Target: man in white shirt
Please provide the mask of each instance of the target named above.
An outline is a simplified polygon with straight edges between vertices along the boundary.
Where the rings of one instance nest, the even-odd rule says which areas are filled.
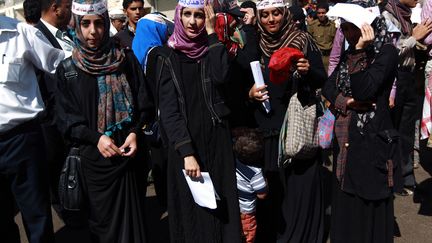
[[[63,218],[67,225],[69,225],[68,220],[65,220],[65,214],[59,204],[58,193],[58,183],[63,161],[65,160],[66,154],[66,150],[62,136],[58,130],[55,123],[55,95],[57,87],[57,82],[56,78],[45,74],[38,74],[38,78],[42,95],[46,108],[43,115],[41,115],[41,124],[45,142],[46,162],[48,165],[48,174],[51,191],[51,198],[53,206],[57,213]],[[72,0],[40,0],[42,12],[40,21],[35,25],[55,48],[62,50],[65,54],[65,58],[70,57],[73,49],[73,42],[66,32],[71,18],[71,10]]]
[[[14,200],[21,211],[27,234],[30,243],[53,243],[53,230],[49,199],[48,182],[44,173],[46,173],[44,153],[39,152],[45,150],[40,126],[37,116],[44,108],[35,72],[35,68],[53,73],[58,64],[64,59],[64,52],[52,47],[46,38],[35,28],[27,24],[17,22],[17,20],[6,17],[0,15],[0,150],[0,234],[2,242],[19,243],[19,232],[14,220]]]
[[[70,57],[73,49],[73,42],[66,32],[67,30],[67,26],[70,21],[71,17],[71,10],[72,0],[41,0],[41,7],[42,11],[41,18],[39,22],[35,27],[39,29],[47,38],[53,46],[64,51],[66,59],[69,55]]]

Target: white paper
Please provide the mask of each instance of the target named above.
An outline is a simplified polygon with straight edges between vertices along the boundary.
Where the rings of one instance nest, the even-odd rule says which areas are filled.
[[[219,198],[214,189],[212,181],[208,172],[201,172],[202,177],[197,179],[198,180],[193,179],[187,175],[183,168],[183,173],[185,177],[195,202],[202,207],[206,207],[212,209],[217,209],[216,198]]]
[[[252,61],[254,62],[250,62],[250,64],[251,68],[255,83],[257,88],[265,85],[265,84],[261,68],[259,61]],[[267,113],[269,113],[271,109],[270,102],[268,99],[262,102],[262,103]]]
[[[328,11],[327,16],[332,17],[339,17],[343,19],[348,22],[352,23],[361,29],[362,25],[366,23],[367,24],[371,24],[375,19],[375,18],[379,16],[379,9],[377,12],[375,8],[370,8],[366,9],[358,5],[354,4],[338,3]]]

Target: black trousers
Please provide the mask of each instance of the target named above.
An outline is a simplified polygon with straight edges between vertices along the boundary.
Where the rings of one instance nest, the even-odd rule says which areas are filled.
[[[36,121],[31,121],[17,127],[5,133],[0,134],[0,230],[1,242],[14,243],[20,243],[20,238],[18,228],[14,221],[15,211],[15,202],[21,212],[25,229],[30,243],[50,243],[54,242],[52,219],[50,205],[48,181],[46,175],[47,169],[44,150],[45,149],[40,126]]]
[[[168,153],[168,149],[162,145],[158,145],[156,146],[150,146],[152,167],[151,165],[154,182],[154,185],[159,204],[163,209],[167,209],[167,173]]]
[[[397,88],[395,102],[395,106],[393,109],[393,119],[395,127],[398,129],[401,137],[400,141],[401,143],[401,169],[404,181],[404,186],[415,186],[415,181],[413,163],[413,158],[415,134],[415,122],[420,118],[420,114],[418,104],[418,95],[416,91],[416,85],[415,76],[413,72],[398,71]]]
[[[51,200],[54,205],[59,204],[58,193],[58,187],[59,179],[62,167],[64,162],[66,158],[66,154],[65,145],[61,134],[54,125],[42,123],[41,125],[45,146],[46,159],[48,167],[49,177],[49,184],[51,192]]]

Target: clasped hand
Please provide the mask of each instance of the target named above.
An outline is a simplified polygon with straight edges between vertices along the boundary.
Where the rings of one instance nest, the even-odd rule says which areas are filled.
[[[134,157],[137,151],[137,143],[136,134],[134,133],[130,133],[121,147],[117,147],[114,142],[111,138],[105,135],[102,135],[99,139],[97,146],[98,149],[102,156],[106,158],[110,158],[114,156]]]

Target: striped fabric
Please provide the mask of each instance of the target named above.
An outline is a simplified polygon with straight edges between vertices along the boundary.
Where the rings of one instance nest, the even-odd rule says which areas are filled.
[[[239,200],[240,212],[247,214],[254,213],[256,205],[257,194],[266,192],[266,183],[262,173],[262,169],[260,168],[245,165],[238,160],[236,160],[236,172],[237,184]]]
[[[431,112],[432,94],[432,33],[430,33],[423,41],[424,44],[428,45],[429,60],[426,65],[425,70],[425,95],[423,108],[423,112],[421,124],[421,139],[425,139],[429,137],[432,132],[432,116]],[[421,15],[422,21],[428,19],[432,19],[432,0],[426,0],[423,5]],[[428,147],[430,144],[428,141]]]
[[[432,60],[429,60],[426,65],[425,70],[425,83],[426,81],[425,88],[425,96],[424,100],[422,116],[421,125],[421,139],[427,139],[430,135],[432,132],[432,117],[431,113],[432,93]]]

